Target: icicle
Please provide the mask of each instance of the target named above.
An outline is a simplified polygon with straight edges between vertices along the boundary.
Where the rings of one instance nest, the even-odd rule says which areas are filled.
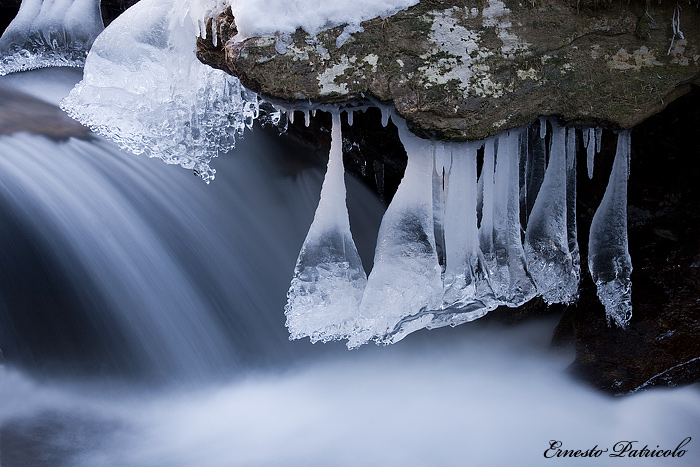
[[[438,260],[444,273],[445,255],[444,220],[445,216],[445,160],[451,159],[451,155],[449,146],[443,143],[435,142],[432,148],[434,156],[433,171],[433,184],[432,188],[433,198],[433,208],[434,230]]]
[[[477,227],[477,188],[476,161],[478,145],[471,143],[452,145],[452,169],[449,174],[445,213],[445,232],[446,266],[444,278],[444,294],[441,308],[453,312],[436,315],[430,327],[441,325],[456,325],[479,318],[497,306],[488,278],[484,259],[479,246],[479,239]]]
[[[493,216],[494,194],[495,150],[496,138],[490,138],[485,141],[484,146],[484,156],[481,177],[479,182],[481,193],[481,221],[479,231],[480,246],[482,251],[487,258],[488,265],[492,267],[494,262],[490,259],[493,255]]]
[[[536,294],[535,286],[525,270],[525,262],[521,236],[519,205],[519,134],[514,130],[501,135],[498,139],[495,169],[492,187],[492,195],[488,196],[486,192],[489,180],[485,178],[484,193],[484,220],[491,210],[491,232],[488,231],[488,224],[483,221],[479,239],[485,240],[481,245],[489,272],[491,286],[497,299],[508,306],[516,307],[530,300]],[[487,154],[485,153],[484,169],[491,169],[487,164]],[[492,203],[489,210],[489,197]]]
[[[541,188],[530,216],[525,236],[524,247],[527,263],[527,268],[537,287],[537,291],[548,304],[557,303],[571,303],[577,296],[578,276],[574,273],[572,259],[569,247],[567,215],[567,146],[566,129],[552,122],[551,148],[549,162]]]
[[[379,161],[375,160],[373,163],[373,168],[374,170],[376,187],[381,199],[384,200],[384,165]]]
[[[596,153],[600,153],[601,149],[602,141],[602,127],[597,127],[596,126],[595,131],[596,152]]]
[[[295,111],[293,110],[291,110],[287,112],[288,118],[288,120],[290,124],[294,124],[294,119]]]
[[[349,109],[346,110],[347,118],[347,122],[349,126],[352,126],[354,121],[354,111]]]
[[[304,111],[305,125],[307,128],[310,126],[311,115],[309,110],[305,110],[307,111]]]
[[[389,119],[390,115],[390,109],[385,106],[380,106],[381,114],[381,121],[382,127],[386,127],[388,124]]]
[[[594,165],[594,160],[596,148],[595,134],[595,130],[593,128],[589,128],[584,131],[584,145],[587,150],[587,171],[589,179],[593,179]]]
[[[578,285],[580,282],[580,254],[577,236],[577,211],[576,207],[577,197],[577,159],[576,130],[573,128],[567,128],[566,156],[567,174],[566,182],[567,194],[567,232],[569,252],[571,256],[572,264],[572,274],[574,275],[576,284],[575,289],[575,294],[572,298],[573,301],[578,299]]]
[[[399,134],[408,155],[408,162],[404,176],[398,189],[384,216],[379,231],[373,269],[370,275],[360,308],[361,312],[357,324],[357,332],[349,339],[348,348],[354,348],[372,339],[386,343],[396,342],[412,331],[423,328],[432,318],[431,314],[421,315],[426,310],[434,310],[439,306],[442,293],[441,269],[437,257],[434,233],[432,201],[432,176],[433,170],[432,143],[410,134],[404,123],[398,122]]]
[[[342,137],[339,113],[334,113],[333,118],[331,147],[327,171],[315,217],[299,254],[285,309],[291,339],[310,337],[312,342],[320,340],[325,341],[350,337],[353,333],[355,320],[367,281],[365,272],[351,235],[347,208],[342,155]]]
[[[546,137],[547,129],[547,120],[544,116],[539,118],[540,130],[540,138],[543,139]]]
[[[546,168],[546,159],[545,140],[535,133],[535,131],[527,131],[529,142],[525,165],[525,204],[526,210],[524,219],[528,220],[535,203],[538,194],[543,181]],[[546,120],[545,123],[540,125],[546,125]]]
[[[629,322],[632,316],[631,293],[631,280],[632,264],[628,249],[627,224],[627,183],[629,174],[630,148],[631,144],[629,131],[623,131],[618,136],[617,149],[607,188],[602,201],[592,220],[588,250],[589,259],[588,263],[592,278],[596,284],[598,297],[605,307],[608,322],[624,328]]]

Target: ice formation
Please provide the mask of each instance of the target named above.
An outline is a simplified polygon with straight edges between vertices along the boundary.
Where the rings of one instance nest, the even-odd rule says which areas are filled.
[[[96,37],[104,29],[100,9],[100,0],[23,0],[17,15],[0,38],[0,75],[40,68],[56,66],[65,66],[78,67],[83,66],[87,53]]]
[[[400,185],[383,218],[378,235],[373,268],[365,284],[363,274],[356,274],[331,288],[348,259],[333,260],[330,254],[322,258],[323,270],[333,274],[308,274],[300,281],[306,255],[325,242],[318,235],[325,236],[328,245],[352,245],[351,252],[356,256],[347,221],[342,183],[329,183],[335,148],[331,150],[331,160],[319,208],[302,251],[288,296],[287,315],[291,338],[310,336],[312,340],[348,339],[348,348],[355,348],[367,342],[392,343],[419,329],[458,325],[479,318],[500,305],[516,307],[539,295],[548,303],[573,303],[578,297],[580,263],[576,218],[576,165],[577,131],[595,151],[600,132],[561,127],[555,120],[541,119],[538,127],[511,130],[481,142],[446,143],[421,139],[409,133],[403,121],[393,116],[408,156],[408,165]],[[625,212],[627,162],[629,155],[629,133],[622,133],[609,188],[592,224],[590,249],[590,270],[598,287],[598,293],[612,320],[620,325],[628,319],[631,264],[627,253]],[[349,290],[341,302],[328,291]],[[334,118],[334,143],[339,135],[337,114]],[[336,200],[332,211],[328,199]],[[313,259],[313,272],[320,260]]]
[[[631,282],[632,264],[628,249],[627,224],[627,185],[629,170],[631,140],[629,131],[618,134],[616,155],[604,197],[592,220],[588,250],[588,263],[592,278],[596,285],[599,299],[605,307],[608,320],[624,328],[632,317],[631,293]]]
[[[346,338],[351,349],[372,340],[390,344],[419,329],[461,324],[478,318],[501,305],[517,307],[539,295],[548,303],[571,303],[578,298],[580,263],[576,221],[576,129],[560,127],[555,121],[541,118],[538,127],[510,130],[481,142],[443,143],[421,139],[411,134],[404,123],[382,106],[382,126],[393,118],[409,158],[405,174],[379,228],[373,269],[367,278],[352,237],[346,204],[339,109],[333,112],[332,145],[318,209],[298,258],[285,309],[290,337],[325,341]],[[207,19],[232,6],[240,34],[289,33],[302,26],[311,35],[334,25],[349,24],[348,35],[361,20],[387,15],[416,4],[417,0],[361,0],[350,4],[312,0],[280,2],[225,0],[142,0],[114,21],[95,41],[85,63],[84,78],[61,104],[70,115],[129,150],[182,165],[209,182],[216,172],[208,166],[211,158],[234,147],[236,137],[259,116],[258,96],[244,89],[236,78],[200,63],[195,55],[196,37],[216,33],[206,29]],[[589,242],[589,268],[610,321],[624,327],[631,317],[631,263],[627,247],[626,190],[630,152],[630,133],[619,134],[618,148],[607,191],[593,220]],[[48,49],[63,62],[41,62],[46,66],[70,64],[58,50],[83,53],[102,28],[98,5],[94,0],[24,0],[18,16],[0,40],[3,50],[26,58],[19,70]],[[587,171],[592,178],[595,153],[601,149],[601,129],[580,131],[587,151]],[[307,126],[313,112],[304,112]],[[286,112],[291,123],[295,111]]]
[[[215,170],[208,165],[212,157],[230,150],[235,144],[235,138],[258,117],[257,95],[242,87],[237,78],[202,64],[195,56],[197,34],[202,34],[202,4],[192,0],[141,0],[111,23],[95,41],[85,63],[83,79],[62,103],[62,108],[74,118],[97,132],[115,141],[122,147],[134,153],[158,157],[170,164],[180,164],[208,182],[214,178]]]
[[[522,131],[512,130],[485,141],[483,172],[483,193],[482,220],[479,229],[480,244],[489,273],[489,280],[496,299],[502,304],[514,307],[520,306],[535,296],[535,286],[527,273],[521,236],[519,174],[520,138]]]
[[[431,315],[421,316],[422,311],[438,309],[440,303],[442,286],[440,265],[438,261],[434,231],[433,202],[433,146],[431,142],[412,135],[405,126],[400,124],[399,132],[408,156],[408,162],[403,179],[383,218],[378,235],[373,268],[369,276],[358,312],[357,330],[348,341],[348,348],[356,347],[372,339],[387,342],[398,340],[416,327],[420,329],[430,321]],[[409,321],[407,326],[400,326]]]
[[[345,338],[350,339],[355,331],[358,310],[367,282],[367,278],[351,234],[346,200],[340,116],[336,111],[333,115],[332,139],[327,170],[315,216],[299,255],[289,291],[285,313],[291,338],[310,337],[312,342]]]
[[[577,243],[569,244],[569,216],[575,221],[575,194],[570,206],[568,185],[575,181],[575,176],[569,180],[569,164],[575,163],[575,130],[562,127],[552,122],[551,146],[549,152],[549,161],[541,187],[527,222],[527,228],[524,241],[524,247],[527,260],[527,268],[537,287],[538,292],[548,304],[557,303],[572,303],[578,296],[579,270],[575,266],[571,248],[577,248]]]

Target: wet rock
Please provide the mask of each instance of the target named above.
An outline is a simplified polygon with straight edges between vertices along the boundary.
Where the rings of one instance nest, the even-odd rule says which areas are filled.
[[[20,92],[0,86],[0,135],[7,135],[19,132],[27,132],[46,136],[56,140],[66,140],[72,137],[84,139],[90,137],[90,130],[72,119],[59,108],[55,106]]]
[[[571,341],[576,347],[576,360],[572,367],[573,371],[602,389],[617,394],[655,386],[671,386],[691,383],[700,380],[700,210],[700,160],[695,156],[700,153],[700,142],[695,135],[700,119],[700,89],[694,88],[690,93],[672,104],[664,111],[635,127],[632,133],[632,164],[630,170],[628,197],[629,246],[634,268],[632,275],[632,294],[633,316],[628,328],[623,330],[607,326],[604,309],[597,299],[594,285],[586,271],[581,284],[581,295],[578,303],[564,313],[555,336],[556,342]],[[584,170],[579,170],[578,224],[580,243],[585,246],[593,212],[603,195],[615,151],[614,134],[605,133],[603,153],[596,158],[594,179],[589,181]],[[582,257],[582,264],[586,264],[587,258]]]

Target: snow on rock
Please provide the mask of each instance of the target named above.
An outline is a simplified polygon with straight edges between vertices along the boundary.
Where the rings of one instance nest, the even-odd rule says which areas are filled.
[[[419,0],[355,0],[351,2],[320,0],[228,0],[239,31],[234,40],[240,41],[255,36],[265,36],[291,34],[300,28],[313,36],[325,29],[346,24],[353,26],[346,31],[348,35],[362,30],[359,26],[361,22],[378,17],[385,18],[419,3]],[[348,37],[344,37],[339,47]]]

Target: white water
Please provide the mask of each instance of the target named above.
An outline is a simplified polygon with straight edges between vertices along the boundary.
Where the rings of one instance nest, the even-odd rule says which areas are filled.
[[[77,281],[82,267],[99,262],[93,272],[103,285],[72,283],[73,292],[83,297],[116,298],[105,307],[87,310],[122,329],[95,326],[97,339],[111,339],[111,354],[119,356],[129,347],[147,363],[126,360],[126,364],[143,365],[147,376],[182,371],[170,384],[155,387],[119,383],[102,376],[34,379],[12,363],[12,354],[0,372],[0,464],[4,467],[45,466],[49,467],[340,466],[373,465],[401,466],[526,465],[601,465],[696,466],[700,460],[700,393],[697,386],[671,390],[655,389],[619,399],[602,396],[566,373],[574,354],[549,348],[554,321],[509,328],[483,322],[448,330],[423,331],[391,347],[367,346],[350,353],[338,346],[288,342],[283,321],[284,296],[298,250],[314,212],[321,185],[321,167],[283,177],[278,162],[291,156],[258,130],[243,139],[235,152],[222,158],[218,183],[207,186],[187,172],[118,151],[106,141],[57,143],[35,135],[0,136],[0,208],[26,216],[27,234],[39,238],[59,265]],[[550,440],[560,440],[568,449],[608,448],[626,439],[671,450],[688,435],[693,437],[683,458],[663,459],[544,459]],[[351,219],[360,254],[370,258],[382,208],[355,182],[348,177],[348,206]],[[24,88],[57,102],[45,92],[52,73],[27,75]],[[221,313],[236,324],[224,329],[210,322]],[[176,305],[183,293],[199,304]],[[152,329],[146,341],[133,326]],[[122,286],[128,307],[116,303]],[[146,300],[135,314],[131,308],[139,300]],[[62,86],[66,93],[70,80],[63,75]],[[221,361],[206,361],[208,352]],[[112,339],[116,334],[128,337],[125,341]],[[12,77],[16,85],[25,74]]]
[[[697,387],[650,391],[619,399],[605,397],[569,378],[565,371],[572,355],[550,351],[547,345],[553,323],[537,323],[510,330],[477,323],[450,333],[435,331],[431,338],[384,348],[371,347],[337,357],[261,373],[252,373],[241,380],[189,390],[146,392],[121,387],[101,388],[36,383],[10,371],[0,392],[4,404],[0,412],[4,460],[9,461],[18,449],[5,444],[20,433],[22,442],[34,446],[53,462],[45,465],[148,467],[161,464],[173,467],[290,466],[345,466],[368,465],[406,466],[521,465],[598,465],[695,466],[700,459],[697,434],[700,427],[700,394]],[[693,438],[683,458],[665,459],[610,458],[614,444],[627,439],[671,450],[688,435]],[[561,440],[564,448],[584,450],[596,446],[609,452],[596,459],[544,459],[550,440]],[[8,467],[22,464],[3,462]]]

